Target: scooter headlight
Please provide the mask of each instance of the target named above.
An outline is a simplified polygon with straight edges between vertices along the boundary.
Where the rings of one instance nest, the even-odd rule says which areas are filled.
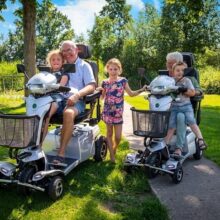
[[[38,94],[43,94],[45,91],[44,85],[42,84],[32,84],[28,86],[28,88],[31,93]]]
[[[9,171],[7,169],[3,168],[1,168],[1,173],[5,174],[4,175],[8,174]]]

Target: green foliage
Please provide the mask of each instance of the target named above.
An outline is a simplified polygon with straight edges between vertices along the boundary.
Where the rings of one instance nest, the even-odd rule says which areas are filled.
[[[159,31],[160,18],[158,13],[154,7],[150,4],[146,4],[145,11],[141,12],[138,20],[134,23],[131,37],[125,40],[123,51],[121,58],[124,70],[124,73],[129,80],[131,87],[136,89],[141,87],[147,81],[140,77],[137,73],[137,69],[140,67],[147,69],[145,73],[149,79],[152,79],[156,72],[156,70],[160,68],[160,65],[163,60],[160,60],[159,55],[160,51],[157,51],[157,48],[156,48]]]
[[[195,53],[195,52],[204,53],[204,47],[206,46],[210,48],[212,47],[216,47],[219,41],[219,30],[220,18],[218,14],[218,10],[219,4],[217,0],[212,0],[208,1],[204,0],[193,1],[177,0],[179,1],[174,0],[170,1],[166,0],[168,1],[164,1],[164,5],[162,9],[161,26],[161,40],[157,43],[159,43],[159,47],[163,50],[164,55],[172,50],[189,51]]]
[[[207,66],[205,67],[204,67],[199,70],[200,74],[200,83],[202,88],[204,89],[205,93],[210,94],[220,94],[220,70],[216,70],[218,69],[211,67],[213,66]]]
[[[0,65],[0,91],[12,90],[18,90],[23,88],[24,82],[24,78],[23,74],[18,74],[16,68],[16,64],[21,62],[17,61],[15,62],[1,62]]]
[[[74,33],[71,28],[71,24],[69,19],[64,15],[60,12],[57,9],[51,2],[51,0],[43,0],[41,4],[39,3],[37,6],[36,41],[36,48],[37,58],[43,60],[46,58],[46,55],[50,50],[58,48],[60,43],[64,40],[71,39],[74,37]],[[19,59],[23,59],[23,44],[24,46],[23,38],[24,40],[23,31],[23,16],[22,9],[18,9],[14,14],[18,17],[15,21],[16,28],[15,32],[9,32],[8,39],[0,45],[0,50],[2,53],[1,60],[9,61]]]
[[[96,15],[95,24],[92,30],[89,34],[90,39],[89,41],[94,49],[94,55],[97,59],[101,58],[105,64],[110,58],[115,57],[119,58],[123,47],[124,41],[128,33],[127,26],[131,21],[131,17],[129,14],[130,6],[127,5],[125,0],[107,0],[107,5],[104,6],[98,17]]]
[[[60,12],[57,9],[51,2],[51,0],[43,0],[41,4],[38,6],[37,13],[36,36],[37,34],[37,57],[41,59],[45,59],[47,52],[53,49],[57,49],[62,41],[71,39],[74,37],[74,33],[72,29],[71,28],[71,23],[69,19],[64,15]]]

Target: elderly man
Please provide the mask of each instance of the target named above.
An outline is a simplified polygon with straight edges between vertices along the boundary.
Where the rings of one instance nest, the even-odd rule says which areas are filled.
[[[185,144],[186,126],[185,121],[185,117],[183,113],[178,113],[177,116],[177,124],[176,131],[177,137],[175,153],[178,155],[181,155],[182,149],[183,148]],[[177,52],[170,52],[172,53],[168,53],[166,59],[166,65],[167,69],[169,72],[169,76],[173,77],[173,73],[172,68],[174,63],[181,62],[183,62],[183,57],[181,53]],[[187,77],[190,78],[195,89],[196,93],[196,95],[201,95],[202,93],[202,91],[197,81],[194,77]],[[167,142],[169,142],[171,134],[168,133],[166,138]]]
[[[62,44],[60,49],[64,58],[67,63],[71,64],[75,64],[76,69],[76,73],[68,73],[68,82],[67,86],[71,87],[77,91],[73,95],[69,96],[66,103],[66,107],[63,112],[63,124],[61,134],[60,148],[56,159],[52,162],[57,163],[63,163],[65,155],[65,150],[70,139],[71,138],[74,124],[74,120],[76,116],[83,112],[85,108],[85,104],[82,99],[82,97],[94,92],[95,88],[95,80],[91,66],[86,62],[78,57],[78,49],[76,45],[71,41],[64,41]]]

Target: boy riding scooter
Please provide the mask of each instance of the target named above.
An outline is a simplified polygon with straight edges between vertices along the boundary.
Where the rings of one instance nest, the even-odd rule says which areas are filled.
[[[180,94],[177,97],[173,102],[171,106],[171,112],[169,124],[169,128],[168,133],[166,138],[166,142],[168,145],[176,129],[177,119],[176,121],[177,115],[177,114],[181,112],[185,115],[186,122],[195,134],[198,139],[198,143],[201,150],[204,150],[207,146],[207,144],[205,143],[200,130],[197,124],[195,119],[193,110],[192,105],[189,98],[195,95],[195,90],[189,78],[184,77],[184,69],[186,68],[186,64],[182,62],[179,62],[174,64],[172,68],[173,72],[173,78],[174,76],[176,82],[176,86],[180,86],[179,89]],[[176,146],[174,153],[177,156],[181,156],[183,146]]]

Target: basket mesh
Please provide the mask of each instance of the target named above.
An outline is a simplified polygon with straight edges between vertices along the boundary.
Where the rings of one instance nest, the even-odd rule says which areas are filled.
[[[165,137],[167,133],[169,120],[170,112],[168,111],[155,111],[137,110],[133,108],[132,109],[133,130],[133,133],[138,136],[149,137],[156,138],[160,138]]]
[[[39,117],[37,116],[14,115],[0,115],[0,145],[3,146],[11,147],[16,148],[24,148],[28,146],[31,146],[36,145],[38,131],[39,121]]]

